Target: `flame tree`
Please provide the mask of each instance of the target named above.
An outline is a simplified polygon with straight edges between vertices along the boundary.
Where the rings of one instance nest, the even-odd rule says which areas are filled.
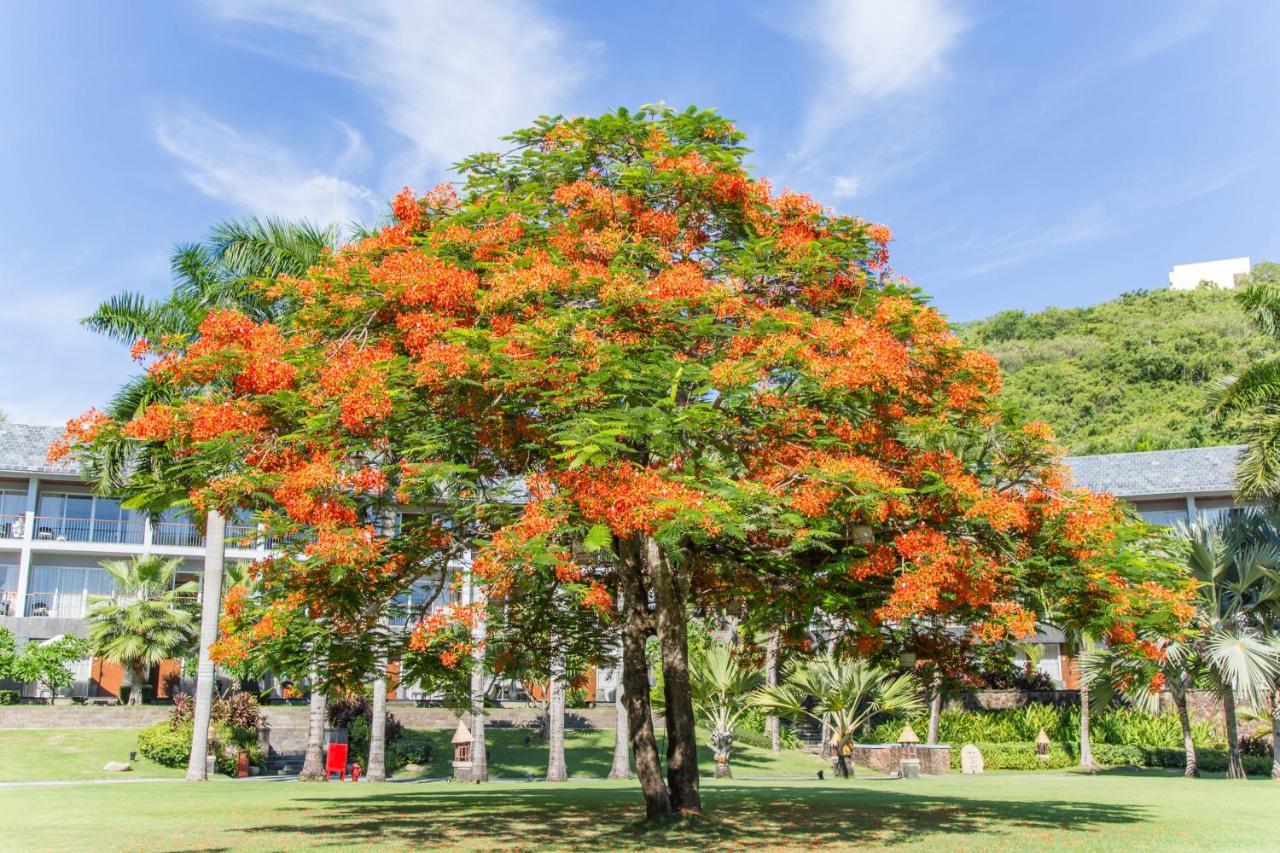
[[[68,432],[69,447],[130,441],[147,449],[148,466],[134,474],[136,488],[182,481],[197,505],[255,506],[288,549],[254,568],[267,605],[238,613],[217,651],[228,661],[300,622],[325,624],[334,677],[368,672],[379,650],[379,607],[431,572],[448,584],[450,558],[465,547],[484,604],[423,617],[407,641],[409,651],[444,671],[468,665],[478,652],[470,623],[492,617],[504,642],[486,652],[497,665],[525,639],[555,636],[582,657],[613,644],[601,627],[620,622],[625,703],[636,766],[650,816],[700,810],[686,633],[689,608],[740,605],[761,626],[828,620],[850,649],[873,655],[902,624],[946,622],[990,641],[1031,633],[1047,593],[1098,624],[1170,619],[1182,591],[1140,547],[1145,527],[1126,520],[1112,501],[1067,489],[1045,427],[1005,425],[991,400],[1000,379],[993,359],[961,345],[915,288],[888,269],[889,229],[832,211],[747,173],[742,132],[711,111],[648,108],[587,119],[546,119],[511,136],[507,154],[480,154],[461,162],[462,187],[397,195],[389,226],[324,258],[304,275],[278,275],[258,285],[274,319],[263,323],[231,310],[212,313],[194,337],[151,341],[151,377],[176,392],[125,423],[89,415]],[[667,735],[665,782],[652,727],[645,643],[653,635],[661,651]],[[392,529],[378,519],[397,504],[430,507],[431,514]]]

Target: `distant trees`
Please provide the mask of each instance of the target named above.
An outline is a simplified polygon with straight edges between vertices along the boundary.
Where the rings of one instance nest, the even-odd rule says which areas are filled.
[[[1270,338],[1273,346],[1268,355],[1237,366],[1234,374],[1219,380],[1212,387],[1209,403],[1213,423],[1220,424],[1237,418],[1242,421],[1247,450],[1237,468],[1238,489],[1245,498],[1280,498],[1280,349],[1275,348],[1280,345],[1280,264],[1262,263],[1256,266],[1243,286],[1235,292],[1236,301],[1253,322],[1259,332]]]
[[[59,691],[71,686],[74,680],[74,672],[71,665],[87,656],[89,652],[88,643],[82,638],[70,635],[63,635],[44,641],[28,641],[19,651],[13,635],[8,629],[0,627],[0,679],[22,683],[35,683],[40,690],[48,693],[51,701]]]
[[[1160,290],[1128,293],[1109,301],[1082,308],[1051,308],[1037,312],[1007,311],[961,326],[962,339],[997,356],[1005,379],[1000,397],[1025,417],[1048,422],[1070,453],[1108,453],[1237,443],[1244,437],[1243,418],[1235,414],[1216,422],[1203,416],[1204,393],[1215,377],[1238,373],[1275,350],[1275,342],[1253,327],[1231,291],[1205,288],[1192,291]]]

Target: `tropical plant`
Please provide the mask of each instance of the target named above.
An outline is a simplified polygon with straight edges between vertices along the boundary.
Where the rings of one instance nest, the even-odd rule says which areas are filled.
[[[35,683],[39,689],[48,693],[51,703],[60,691],[72,685],[74,678],[72,664],[85,658],[89,651],[89,645],[83,638],[71,635],[62,635],[43,641],[27,641],[15,664],[16,681]]]
[[[827,654],[793,666],[787,671],[783,685],[775,687],[764,687],[757,691],[755,701],[762,709],[794,720],[809,719],[820,727],[824,739],[834,750],[837,771],[847,778],[852,771],[848,759],[856,737],[879,716],[902,717],[911,715],[925,708],[920,686],[914,676],[880,668],[863,659],[843,660]]]
[[[751,700],[754,692],[763,683],[763,674],[760,669],[744,664],[735,656],[731,647],[720,642],[707,647],[702,656],[690,658],[690,681],[695,713],[709,731],[711,748],[714,756],[716,778],[730,778],[732,774],[730,763],[736,730],[746,715],[755,709]]]
[[[194,635],[193,600],[197,590],[195,581],[174,587],[175,576],[182,563],[180,558],[166,559],[152,554],[125,560],[104,561],[101,565],[113,577],[115,589],[110,596],[94,596],[87,614],[89,622],[88,638],[94,654],[121,666],[125,673],[125,684],[130,688],[128,704],[140,704],[150,668],[165,659],[180,658],[187,652]]]
[[[1246,449],[1237,467],[1237,488],[1245,498],[1280,497],[1280,350],[1267,355],[1244,363],[1238,373],[1221,378],[1211,386],[1207,405],[1213,423],[1218,424],[1233,416],[1243,418]],[[1280,264],[1262,263],[1256,266],[1235,294],[1237,301],[1261,332],[1280,345]]]
[[[1193,649],[1222,699],[1229,757],[1228,775],[1232,778],[1246,778],[1239,745],[1236,696],[1246,695],[1256,707],[1262,705],[1262,699],[1280,680],[1280,643],[1271,632],[1280,600],[1280,537],[1270,518],[1260,510],[1240,510],[1212,521],[1202,521],[1179,529],[1189,543],[1188,564],[1196,584],[1195,626],[1199,632],[1191,641]]]

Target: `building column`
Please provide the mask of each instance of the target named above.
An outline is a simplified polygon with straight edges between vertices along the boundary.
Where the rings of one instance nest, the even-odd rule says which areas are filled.
[[[1185,499],[1188,525],[1194,525],[1198,520],[1198,513],[1195,498],[1191,495],[1187,495]]]
[[[25,617],[30,583],[32,548],[31,544],[34,538],[35,519],[39,495],[40,479],[33,475],[29,480],[24,520],[22,543],[20,553],[14,609],[15,615]]]

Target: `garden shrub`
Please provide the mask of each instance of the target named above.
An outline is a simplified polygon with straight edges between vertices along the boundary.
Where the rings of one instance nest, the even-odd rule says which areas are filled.
[[[409,764],[431,766],[434,754],[434,744],[429,734],[421,731],[405,729],[400,734],[396,741],[387,748],[386,761],[388,772],[400,769]]]
[[[367,694],[358,694],[332,700],[328,705],[327,716],[330,727],[347,729],[349,757],[351,761],[357,761],[364,767],[368,759],[370,727],[372,719],[372,698]],[[392,748],[403,735],[404,727],[393,714],[386,713],[385,740],[387,748],[384,757],[385,770],[390,773],[403,767],[405,762],[395,763],[399,760],[398,755]]]
[[[1077,742],[1050,743],[1048,760],[1040,761],[1037,755],[1035,742],[1018,743],[975,743],[983,756],[984,768],[988,770],[1066,769],[1077,765],[1079,752]],[[1185,766],[1185,752],[1180,748],[1147,748],[1135,745],[1109,744],[1092,745],[1095,762],[1105,767],[1121,767],[1126,765],[1180,769]],[[1227,751],[1223,749],[1204,748],[1197,750],[1198,766],[1204,772],[1225,772],[1227,768]],[[1246,755],[1243,760],[1246,772],[1251,775],[1269,775],[1271,767],[1271,757]],[[951,769],[959,769],[961,765],[959,744],[953,744],[951,755]]]
[[[16,690],[0,690],[0,705],[15,705],[19,703],[20,696],[20,692]]]
[[[165,767],[186,767],[189,761],[193,724],[189,722],[182,723],[160,722],[144,729],[138,735],[138,752]],[[242,750],[248,751],[250,764],[260,768],[265,767],[265,756],[257,742],[257,729],[216,722],[213,726],[213,741],[215,749],[215,766],[217,771],[229,775],[234,775],[236,771],[236,758]]]

